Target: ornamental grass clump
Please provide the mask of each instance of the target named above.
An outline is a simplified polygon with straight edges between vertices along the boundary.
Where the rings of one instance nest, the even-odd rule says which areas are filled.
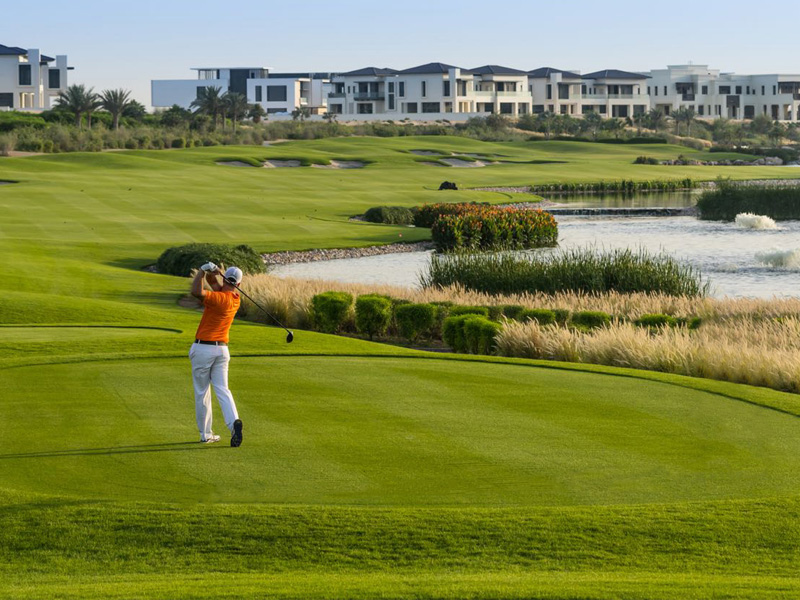
[[[666,254],[653,254],[646,250],[616,249],[605,252],[591,248],[564,250],[552,253],[452,253],[432,256],[428,272],[420,276],[423,288],[445,288],[451,286],[461,286],[465,289],[494,295],[536,293],[556,294],[561,292],[604,293],[613,291],[625,293],[657,293],[675,296],[703,297],[709,293],[709,284],[703,280],[700,272],[689,264],[683,263]]]

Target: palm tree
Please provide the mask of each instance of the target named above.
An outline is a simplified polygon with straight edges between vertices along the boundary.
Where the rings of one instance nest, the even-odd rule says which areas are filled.
[[[663,129],[666,125],[666,116],[662,109],[654,108],[647,113],[647,119],[649,128],[654,130],[658,132]]]
[[[293,120],[298,120],[302,122],[308,117],[310,116],[310,109],[307,107],[301,107],[303,106],[295,108],[292,112],[292,116]]]
[[[690,135],[691,126],[694,121],[695,115],[695,111],[693,107],[682,107],[673,112],[672,116],[676,124],[676,135],[680,135],[680,123],[686,123],[686,136]]]
[[[97,97],[92,88],[87,89],[84,85],[80,84],[69,85],[66,90],[60,92],[57,99],[58,107],[74,114],[76,126],[82,129],[82,117],[85,113],[88,117],[88,126],[91,127],[91,114],[99,105]]]
[[[252,104],[249,108],[247,115],[256,124],[260,123],[266,114],[264,108],[259,104]]]
[[[104,90],[100,95],[100,105],[112,115],[113,125],[113,129],[118,130],[120,117],[130,101],[130,91],[122,89],[115,90]]]
[[[631,120],[631,123],[637,127],[637,136],[642,136],[642,129],[650,125],[650,121],[648,113],[643,112],[635,114]]]
[[[202,89],[195,100],[189,105],[196,109],[196,113],[204,114],[212,119],[213,127],[215,130],[218,118],[223,109],[223,105],[222,88],[215,86],[209,86]]]
[[[617,118],[606,119],[602,126],[602,129],[614,135],[617,140],[625,129],[625,124],[624,120]]]
[[[540,114],[538,118],[539,131],[545,134],[545,139],[549,140],[557,120],[557,116],[555,113],[547,111]]]
[[[591,133],[593,139],[596,139],[603,122],[603,117],[598,113],[593,111],[585,114],[583,118],[582,128]]]
[[[781,141],[786,134],[786,130],[784,126],[779,122],[775,121],[768,133],[768,137],[775,147],[779,146]]]
[[[237,122],[244,118],[250,106],[246,97],[242,94],[234,92],[228,92],[223,97],[225,109],[232,118],[234,133],[236,129]]]

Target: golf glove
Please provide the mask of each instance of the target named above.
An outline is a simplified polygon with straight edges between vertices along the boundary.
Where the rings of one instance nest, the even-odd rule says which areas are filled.
[[[201,266],[201,270],[212,273],[216,271],[217,271],[218,267],[212,262],[208,262]]]

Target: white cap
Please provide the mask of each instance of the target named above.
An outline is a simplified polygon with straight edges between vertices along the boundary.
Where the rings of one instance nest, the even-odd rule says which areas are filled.
[[[224,275],[224,279],[230,283],[233,283],[237,285],[241,283],[243,276],[242,270],[234,266],[230,266],[226,271]]]

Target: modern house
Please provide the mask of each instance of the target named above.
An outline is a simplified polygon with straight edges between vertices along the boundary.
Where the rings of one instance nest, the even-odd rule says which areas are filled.
[[[191,69],[197,71],[197,79],[184,80],[151,80],[151,102],[154,107],[169,107],[176,105],[188,109],[205,87],[219,87],[222,91],[244,94],[250,104],[260,104],[268,114],[291,113],[294,109],[302,107],[308,108],[311,114],[321,114],[327,110],[327,97],[330,90],[330,73],[270,73],[267,67],[243,67],[231,68],[203,67]]]
[[[531,97],[527,87],[527,76],[524,71],[488,64],[471,70],[436,62],[401,70],[373,67],[367,67],[335,76],[332,80],[333,89],[328,98],[328,111],[351,118],[368,118],[360,115],[382,115],[376,118],[433,120],[454,118],[458,113],[468,115],[499,113],[517,116],[530,111]]]
[[[582,75],[581,104],[581,115],[590,112],[598,112],[605,118],[626,118],[647,112],[650,108],[650,99],[646,91],[646,83],[650,76],[645,74],[629,72],[616,69],[604,70]]]
[[[561,70],[550,67],[543,67],[527,72],[528,88],[533,99],[532,112],[538,114],[546,112],[576,116],[581,115],[581,90],[583,81],[580,75],[574,72]]]
[[[72,68],[67,66],[67,55],[59,55],[54,58],[41,54],[38,49],[25,49],[0,44],[0,110],[26,110],[39,111],[49,109],[60,92],[67,88],[67,72]]]
[[[797,121],[800,108],[800,74],[790,75],[767,74],[763,75],[739,75],[711,69],[706,65],[671,65],[664,69],[650,71],[651,80],[648,86],[652,106],[661,109],[667,114],[684,107],[693,108],[699,118],[710,118],[725,117],[733,119],[751,119],[760,114],[765,114],[774,120]]]

